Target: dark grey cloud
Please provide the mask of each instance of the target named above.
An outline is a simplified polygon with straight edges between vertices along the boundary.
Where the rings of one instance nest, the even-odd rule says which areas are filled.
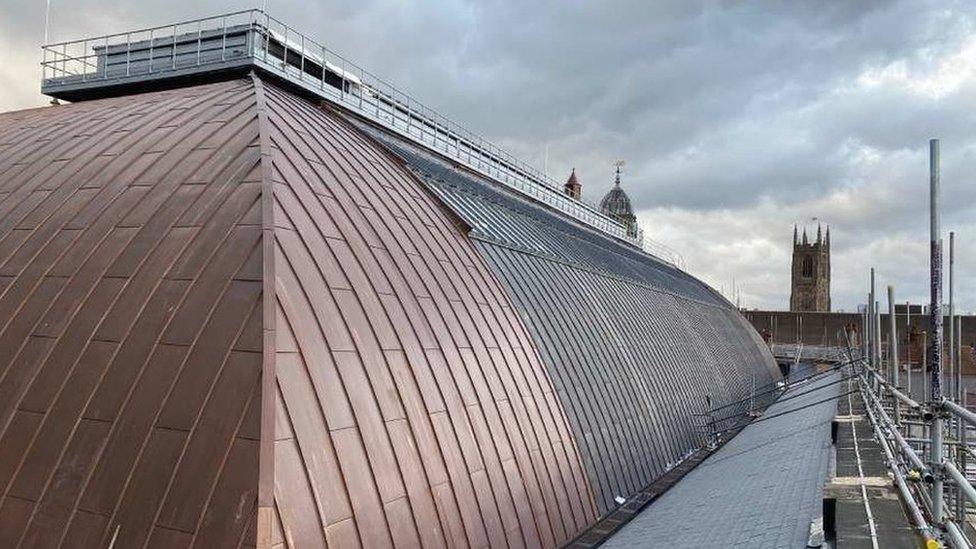
[[[449,0],[416,3],[391,0],[332,2],[268,0],[269,10],[445,114],[540,166],[548,148],[550,173],[562,179],[575,165],[589,199],[597,199],[610,185],[612,161],[626,158],[625,184],[650,234],[681,251],[691,271],[728,290],[734,274],[749,306],[782,307],[787,303],[791,224],[817,217],[831,224],[834,241],[834,302],[850,310],[862,299],[867,269],[873,265],[908,298],[925,300],[927,138],[944,137],[945,224],[960,231],[960,271],[976,266],[976,249],[965,236],[976,232],[972,193],[976,161],[976,7],[964,1],[909,0],[842,2],[712,2]],[[52,1],[52,38],[57,40],[147,26],[250,7],[230,0]],[[0,7],[0,47],[7,53],[0,69],[0,111],[40,105],[38,55],[43,28],[43,1],[7,0]],[[976,287],[961,275],[962,306],[976,309]]]

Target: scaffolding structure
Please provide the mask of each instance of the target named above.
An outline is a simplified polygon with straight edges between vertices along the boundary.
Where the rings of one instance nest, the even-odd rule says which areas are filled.
[[[966,408],[960,357],[960,330],[956,329],[956,317],[954,303],[954,233],[949,234],[949,322],[948,354],[943,342],[942,286],[943,280],[942,240],[940,220],[940,140],[933,139],[929,141],[930,159],[930,279],[931,301],[929,308],[931,332],[927,338],[926,359],[922,361],[923,388],[919,399],[911,388],[912,366],[907,363],[904,377],[897,353],[898,335],[894,321],[894,288],[888,287],[890,328],[888,342],[881,339],[879,305],[875,298],[875,271],[871,270],[870,295],[864,318],[866,336],[857,352],[848,337],[846,350],[857,366],[858,384],[877,437],[884,451],[896,484],[915,524],[931,549],[946,544],[957,549],[970,548],[976,532],[973,520],[976,509],[976,489],[973,485],[974,473],[970,465],[976,458],[973,442],[976,414]],[[908,388],[903,386],[902,379],[909,380]],[[943,383],[943,370],[949,374]]]

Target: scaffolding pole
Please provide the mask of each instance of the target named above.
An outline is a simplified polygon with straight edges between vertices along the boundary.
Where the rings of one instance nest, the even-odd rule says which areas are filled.
[[[942,249],[940,219],[940,172],[939,167],[940,143],[939,139],[930,139],[930,302],[931,348],[928,355],[931,381],[930,403],[935,407],[931,437],[931,469],[937,472],[932,487],[933,522],[941,527],[944,523],[943,503],[944,491],[942,472],[943,450],[942,445],[943,425],[942,410],[938,409],[942,399],[941,373],[942,369],[943,335],[943,322],[941,306],[942,296]]]
[[[900,390],[899,369],[895,308],[894,287],[890,284],[887,288],[888,297],[889,319],[889,369],[890,375],[889,379],[895,390]],[[899,399],[894,399],[894,420],[897,425],[900,421]]]

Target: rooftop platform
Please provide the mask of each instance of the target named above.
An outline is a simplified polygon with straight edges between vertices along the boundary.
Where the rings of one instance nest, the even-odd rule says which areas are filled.
[[[375,123],[557,211],[579,223],[637,247],[682,268],[682,257],[665,245],[644,237],[644,230],[603,213],[594,203],[565,195],[561,183],[483,137],[444,116],[322,44],[260,10],[248,10],[150,28],[43,45],[42,94],[69,101],[86,100],[201,83],[252,70],[274,78],[296,91]]]

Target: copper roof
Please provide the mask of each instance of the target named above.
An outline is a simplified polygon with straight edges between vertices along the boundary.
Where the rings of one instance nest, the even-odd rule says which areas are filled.
[[[272,86],[251,78],[0,115],[0,349],[0,441],[0,545],[95,547],[248,545],[312,547],[326,545],[560,545],[595,519],[595,509],[576,446],[549,378],[504,290],[453,218],[409,171],[368,138],[333,114]]]
[[[106,546],[117,533],[119,548],[150,537],[172,544],[193,539],[204,545],[252,539],[259,434],[261,350],[261,252],[259,147],[254,95],[247,81],[6,114],[0,123],[0,349],[0,546]]]

